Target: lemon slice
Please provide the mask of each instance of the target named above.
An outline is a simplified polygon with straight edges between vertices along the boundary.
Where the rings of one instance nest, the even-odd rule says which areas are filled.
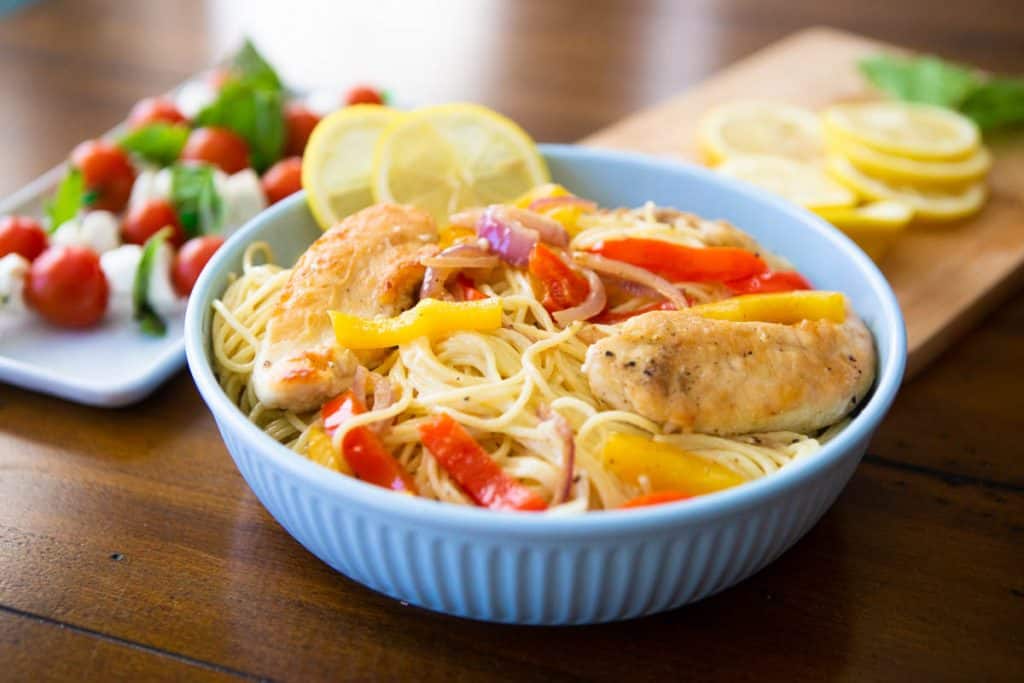
[[[852,239],[874,260],[879,260],[888,250],[913,218],[913,209],[898,201],[884,200],[862,206],[818,211],[818,215],[827,220],[841,230]]]
[[[857,169],[849,160],[836,156],[829,159],[828,170],[837,180],[861,195],[872,200],[893,200],[909,206],[920,219],[934,221],[950,221],[960,219],[977,212],[985,202],[986,192],[984,183],[975,183],[957,190],[924,189],[908,185],[890,184],[866,174]]]
[[[922,160],[888,154],[858,143],[843,136],[830,135],[827,140],[829,151],[847,158],[859,170],[889,182],[934,186],[964,185],[982,179],[991,167],[992,159],[987,149],[982,145],[964,159],[947,161],[935,160]]]
[[[841,208],[823,209],[816,211],[818,215],[841,229],[850,228],[902,228],[910,222],[914,215],[913,208],[902,202],[891,200],[883,200],[859,206]]]
[[[697,135],[698,143],[709,164],[714,165],[738,156],[778,156],[801,161],[815,161],[823,156],[820,121],[813,112],[797,107],[773,102],[741,101],[719,106],[708,111],[698,125]]]
[[[549,180],[548,170],[533,140],[514,122],[482,106],[458,103],[423,108],[407,114],[388,128],[375,149],[372,174],[372,186],[375,200],[412,204],[429,211],[440,224],[451,214],[465,208],[487,204],[509,202],[532,188]]]
[[[399,112],[385,107],[373,105],[357,105],[344,108],[329,115],[318,124],[311,135],[303,157],[302,172],[302,184],[307,193],[307,200],[313,216],[322,229],[328,229],[347,216],[373,203],[370,179],[374,148],[381,134],[393,121],[401,116]]]
[[[779,157],[751,156],[734,158],[723,163],[718,169],[722,174],[753,184],[812,210],[847,207],[856,204],[856,194],[833,180],[818,166]]]
[[[899,102],[869,102],[834,106],[823,112],[822,121],[827,134],[847,138],[886,154],[924,160],[949,160],[967,158],[978,148],[980,138],[977,126],[969,119],[951,110],[934,106]]]

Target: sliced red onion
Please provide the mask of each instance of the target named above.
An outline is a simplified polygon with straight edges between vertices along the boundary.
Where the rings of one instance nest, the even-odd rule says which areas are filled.
[[[475,226],[478,235],[487,241],[493,251],[499,254],[504,260],[517,267],[525,267],[528,263],[530,251],[541,240],[538,231],[526,227],[517,221],[508,219],[502,216],[499,205],[492,205],[483,211]]]
[[[541,241],[551,245],[566,248],[569,244],[569,236],[566,230],[558,221],[530,210],[506,205],[494,205],[493,207],[499,219],[506,222],[515,221],[527,229],[537,231]]]
[[[361,405],[366,405],[366,387],[369,376],[369,372],[363,365],[359,364],[356,368],[353,377],[351,388],[353,395]]]
[[[586,277],[589,287],[588,297],[576,306],[554,312],[552,316],[559,324],[564,325],[577,320],[586,320],[600,313],[604,308],[607,302],[606,290],[600,278],[594,271],[587,269],[581,269],[582,274]]]
[[[426,267],[424,278],[420,291],[420,298],[441,298],[444,294],[445,284],[452,274],[461,269],[484,268],[490,268],[498,265],[498,258],[488,253],[484,247],[478,244],[463,243],[449,247],[436,256],[421,258],[420,263]]]
[[[565,196],[545,197],[533,201],[528,207],[530,211],[540,212],[558,207],[569,206],[574,206],[578,207],[585,212],[592,212],[597,210],[597,204],[591,201],[580,198],[573,195],[563,195]]]
[[[574,435],[571,427],[566,419],[562,415],[546,406],[542,406],[539,412],[541,419],[552,424],[555,433],[561,441],[562,449],[563,477],[559,487],[555,492],[551,505],[556,505],[564,502],[569,498],[573,481],[575,462],[575,448]]]
[[[678,309],[688,308],[688,301],[673,284],[645,269],[588,252],[574,252],[574,259],[580,264],[599,272],[617,277],[626,280],[631,280],[652,289],[669,301]]]

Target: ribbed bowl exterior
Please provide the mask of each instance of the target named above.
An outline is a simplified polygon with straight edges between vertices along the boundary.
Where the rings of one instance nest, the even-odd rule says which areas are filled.
[[[873,393],[852,423],[814,456],[795,461],[777,473],[739,487],[678,504],[573,517],[492,512],[400,496],[327,471],[270,439],[244,417],[220,390],[210,364],[210,303],[224,291],[231,273],[238,271],[246,245],[267,240],[282,263],[292,262],[319,233],[300,194],[262,213],[222,247],[197,281],[186,316],[186,350],[192,374],[242,475],[270,514],[308,550],[341,573],[377,591],[424,608],[473,619],[524,624],[585,624],[632,618],[678,607],[729,587],[764,567],[800,539],[830,507],[854,472],[871,437],[894,398],[902,377],[906,350],[905,333],[895,297],[876,267],[848,239],[806,212],[701,169],[633,155],[569,147],[543,147],[554,178],[604,205],[638,205],[647,200],[729,220],[753,232],[765,246],[788,256],[813,283],[844,291],[874,333],[879,354],[879,373]]]
[[[479,620],[525,624],[585,624],[627,619],[664,611],[704,598],[745,579],[771,562],[807,533],[832,504],[856,468],[866,442],[835,467],[822,472],[791,495],[779,495],[752,510],[744,509],[699,523],[683,522],[633,537],[611,528],[607,534],[578,539],[550,535],[541,529],[526,538],[505,538],[491,530],[467,529],[426,516],[400,520],[367,511],[356,502],[296,481],[272,456],[260,452],[221,426],[222,436],[243,477],[272,516],[309,551],[341,573],[377,591],[427,609]]]

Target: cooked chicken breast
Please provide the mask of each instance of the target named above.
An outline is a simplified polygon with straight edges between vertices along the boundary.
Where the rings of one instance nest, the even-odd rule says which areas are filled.
[[[298,260],[283,290],[279,304],[271,317],[255,363],[252,381],[257,396],[266,406],[301,411],[313,409],[349,387],[357,365],[372,360],[364,351],[358,355],[337,345],[327,311],[338,310],[361,317],[392,316],[411,306],[424,271],[419,261],[422,257],[436,252],[437,228],[429,214],[409,207],[381,204],[356,213],[322,235]]]
[[[712,320],[681,312],[652,312],[627,320],[618,332],[589,347],[584,368],[594,393],[613,407],[632,411],[657,422],[694,432],[725,435],[782,430],[809,432],[828,426],[852,411],[864,397],[874,381],[876,362],[872,336],[861,320],[851,313],[842,325],[827,321],[804,321],[796,325]]]

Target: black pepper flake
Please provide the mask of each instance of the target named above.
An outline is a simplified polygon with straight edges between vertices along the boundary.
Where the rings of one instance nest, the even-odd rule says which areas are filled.
[[[119,552],[114,552],[116,553],[113,553],[109,556],[111,560],[116,561],[120,561],[124,559],[124,555],[123,554]]]
[[[632,361],[628,361],[625,365],[625,367],[630,368],[635,367],[637,363],[636,362],[635,360],[630,360]]]
[[[649,367],[648,367],[643,370],[643,374],[648,377],[652,377],[654,376],[654,372],[653,368]]]
[[[611,358],[615,357],[613,352],[607,349],[604,353],[605,357]]]

